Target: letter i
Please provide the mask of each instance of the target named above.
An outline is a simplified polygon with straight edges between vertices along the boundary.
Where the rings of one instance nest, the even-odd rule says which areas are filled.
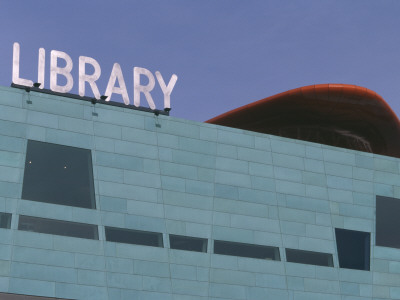
[[[40,83],[40,84],[39,88],[42,89],[44,88],[45,78],[45,50],[44,48],[40,48],[39,50],[38,61],[38,81],[36,82]]]

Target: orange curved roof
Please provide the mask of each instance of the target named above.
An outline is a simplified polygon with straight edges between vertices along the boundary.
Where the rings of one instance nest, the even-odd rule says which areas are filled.
[[[229,111],[205,122],[226,126],[302,140],[390,156],[400,157],[400,125],[399,120],[387,103],[376,93],[368,89],[354,85],[338,84],[322,84],[302,87],[284,92]]]

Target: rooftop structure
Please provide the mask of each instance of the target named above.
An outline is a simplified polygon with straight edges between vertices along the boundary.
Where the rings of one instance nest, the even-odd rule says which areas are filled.
[[[385,101],[376,93],[368,89],[354,85],[336,84],[321,84],[298,88],[263,99],[225,113],[206,122],[210,123],[237,128],[329,145],[390,156],[400,157],[400,124],[397,117]]]

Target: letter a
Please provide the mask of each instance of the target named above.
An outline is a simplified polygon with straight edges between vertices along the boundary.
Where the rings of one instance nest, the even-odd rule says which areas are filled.
[[[124,102],[127,105],[131,104],[130,103],[129,97],[127,91],[124,79],[120,65],[118,63],[114,63],[113,67],[108,83],[105,94],[107,97],[106,101],[110,101],[112,93],[114,93],[121,94]],[[119,86],[121,87],[115,87],[115,83],[118,78]]]

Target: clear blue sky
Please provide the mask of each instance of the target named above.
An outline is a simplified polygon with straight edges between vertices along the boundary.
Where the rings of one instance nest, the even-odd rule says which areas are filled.
[[[75,81],[72,93],[78,93],[78,56],[83,55],[95,58],[101,65],[102,75],[98,83],[100,93],[104,94],[113,63],[117,62],[121,65],[130,98],[133,103],[133,77],[132,70],[134,66],[147,68],[153,73],[158,70],[167,80],[174,72],[179,77],[171,96],[172,116],[193,120],[204,121],[229,110],[280,92],[306,85],[325,83],[343,83],[359,85],[373,90],[382,96],[399,116],[400,106],[400,1],[396,0],[233,0],[152,0],[102,1],[0,0],[0,85],[10,86],[12,73],[12,42],[21,43],[21,76],[36,81],[38,48],[46,48],[46,88],[49,88],[49,54],[52,49],[67,52],[74,62],[73,74]],[[154,96],[157,107],[162,109],[162,94],[157,84]],[[113,100],[122,101],[118,95]]]

